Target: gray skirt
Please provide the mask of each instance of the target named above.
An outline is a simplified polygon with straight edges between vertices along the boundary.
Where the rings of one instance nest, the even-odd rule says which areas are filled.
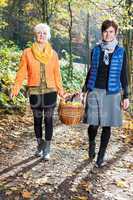
[[[99,89],[95,88],[95,89],[87,94],[86,101],[85,113],[84,117],[83,122],[92,125],[98,125],[102,127],[105,126],[118,127],[122,125],[122,115],[120,103],[121,101],[121,93],[113,94],[107,94],[106,90],[104,89]]]

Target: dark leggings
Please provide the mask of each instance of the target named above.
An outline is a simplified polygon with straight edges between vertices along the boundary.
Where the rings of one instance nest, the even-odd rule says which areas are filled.
[[[101,142],[100,146],[104,148],[106,148],[108,144],[110,138],[111,132],[111,127],[105,126],[107,127],[102,127]],[[88,133],[89,141],[90,143],[94,141],[97,134],[97,133],[99,126],[95,126],[91,125],[88,127]]]
[[[37,138],[42,138],[42,127],[43,113],[44,111],[44,116],[45,132],[45,140],[50,140],[52,139],[53,131],[53,115],[54,109],[53,107],[51,108],[47,108],[33,109],[34,123],[34,129],[36,137]]]
[[[50,92],[52,93],[48,93],[40,95],[31,95],[30,98],[30,102],[31,108],[33,112],[34,122],[34,129],[36,137],[37,138],[42,138],[42,129],[43,115],[44,115],[45,133],[45,140],[50,140],[52,139],[53,131],[53,118],[54,110],[56,103],[57,93],[55,92]]]

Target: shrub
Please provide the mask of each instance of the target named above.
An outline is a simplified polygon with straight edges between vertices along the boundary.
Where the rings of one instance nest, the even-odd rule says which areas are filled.
[[[63,49],[64,56],[61,60],[61,72],[62,76],[63,86],[64,87],[66,91],[71,92],[79,92],[81,90],[84,83],[85,74],[85,70],[83,68],[79,69],[79,65],[81,64],[78,63],[76,68],[76,63],[72,69],[72,76],[70,79],[70,69],[71,71],[69,64],[69,57],[68,53],[64,50]]]
[[[24,108],[24,103],[26,102],[26,98],[24,97],[23,92],[24,87],[23,87],[18,96],[19,97],[13,100],[10,100],[10,96],[11,88],[15,78],[16,72],[16,71],[18,68],[18,64],[20,59],[21,51],[12,41],[5,41],[4,39],[0,39],[0,60],[1,58],[0,67],[0,107],[4,108],[6,110],[15,109],[13,108],[23,110]]]

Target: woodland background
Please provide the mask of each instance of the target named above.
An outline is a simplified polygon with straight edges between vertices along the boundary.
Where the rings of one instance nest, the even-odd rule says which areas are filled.
[[[61,62],[61,69],[63,80],[63,84],[66,90],[70,90],[70,92],[80,91],[83,85],[86,73],[89,67],[90,59],[90,52],[94,45],[100,41],[100,27],[103,20],[108,19],[114,19],[119,25],[119,33],[118,37],[120,44],[125,47],[128,59],[128,69],[130,98],[132,102],[133,84],[133,11],[133,0],[64,0],[0,0],[0,60],[1,58],[0,67],[0,106],[8,112],[14,108],[20,109],[24,107],[26,99],[25,86],[22,88],[18,98],[13,101],[9,99],[10,92],[18,66],[21,54],[23,49],[31,45],[34,40],[33,32],[33,28],[37,23],[44,22],[48,23],[51,28],[52,36],[51,43],[58,54]],[[129,109],[133,109],[131,105]]]

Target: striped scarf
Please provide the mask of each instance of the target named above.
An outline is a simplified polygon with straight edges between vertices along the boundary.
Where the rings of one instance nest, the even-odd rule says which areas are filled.
[[[103,52],[104,50],[104,55],[103,60],[105,64],[105,65],[109,65],[109,53],[112,53],[117,45],[118,43],[117,39],[114,39],[114,40],[110,42],[102,41],[100,44],[100,45],[102,49]]]

